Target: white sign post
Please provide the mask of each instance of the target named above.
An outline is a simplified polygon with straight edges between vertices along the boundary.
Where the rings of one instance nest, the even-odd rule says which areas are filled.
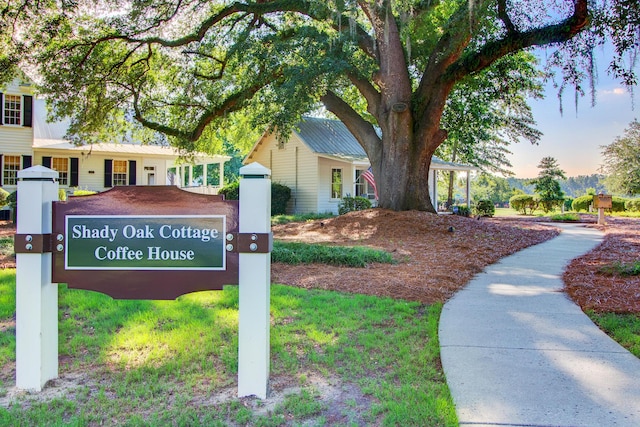
[[[42,242],[42,236],[51,233],[52,202],[58,199],[58,172],[41,166],[35,166],[18,172],[18,185],[16,245],[16,387],[25,390],[41,391],[46,382],[58,377],[58,285],[51,282],[51,252],[35,253],[36,240]],[[34,253],[28,253],[33,249]]]
[[[53,204],[58,198],[57,172],[41,166],[36,166],[18,172],[18,211],[16,241],[16,388],[40,392],[48,380],[58,378],[58,283],[52,283],[52,244],[56,245],[55,251],[64,249],[64,235],[51,239],[52,230]],[[270,365],[270,278],[271,256],[271,189],[270,170],[256,163],[240,168],[241,176],[238,227],[238,241],[228,244],[232,248],[237,245],[238,252],[239,316],[239,340],[238,393],[239,397],[254,395],[265,400],[267,393]],[[231,233],[225,237],[233,242],[234,238]]]
[[[270,253],[239,253],[239,338],[238,397],[254,395],[262,400],[267,397],[270,362],[270,276],[271,258]],[[253,163],[240,169],[239,212],[239,233],[270,233],[271,199],[271,171],[258,163]]]

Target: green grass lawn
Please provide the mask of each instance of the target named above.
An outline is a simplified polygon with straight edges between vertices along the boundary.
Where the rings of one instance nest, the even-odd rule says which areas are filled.
[[[437,328],[441,307],[390,299],[273,285],[271,295],[271,378],[286,379],[299,388],[267,410],[261,402],[236,399],[238,303],[238,287],[230,286],[221,291],[202,292],[184,296],[175,301],[117,301],[97,293],[69,289],[59,285],[59,349],[62,377],[81,372],[83,381],[59,397],[43,403],[24,395],[7,407],[0,406],[0,425],[31,426],[82,425],[173,426],[209,426],[246,425],[259,426],[328,425],[338,419],[340,425],[399,425],[430,426],[457,425],[454,407],[440,367]],[[15,360],[15,327],[11,326],[15,312],[15,270],[0,270],[0,365],[4,372],[0,386],[0,397],[6,396],[14,380],[8,365]],[[352,393],[333,400],[324,399],[314,379],[319,377]],[[221,399],[225,392],[231,398]]]

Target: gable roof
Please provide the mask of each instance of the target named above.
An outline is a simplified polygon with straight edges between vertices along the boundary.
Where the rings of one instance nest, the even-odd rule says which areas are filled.
[[[368,158],[366,152],[347,128],[342,121],[319,118],[305,117],[303,121],[298,124],[298,129],[296,132],[300,138],[314,153],[343,160],[368,162]]]
[[[346,161],[369,164],[368,156],[362,147],[341,120],[310,117],[304,117],[302,121],[299,123],[295,132],[303,143],[314,153],[320,156]],[[436,156],[432,156],[431,169],[444,170],[455,170],[466,171],[478,169],[475,167],[457,163],[444,161]],[[259,145],[261,140],[267,136],[264,134],[247,155],[246,160],[250,158]]]

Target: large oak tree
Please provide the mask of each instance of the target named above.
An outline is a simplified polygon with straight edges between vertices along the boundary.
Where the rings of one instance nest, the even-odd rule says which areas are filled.
[[[142,127],[167,134],[173,144],[188,149],[197,148],[211,130],[237,111],[249,110],[258,122],[268,123],[284,136],[303,115],[321,104],[343,121],[368,154],[378,186],[380,206],[397,210],[414,209],[434,211],[427,190],[431,157],[448,135],[440,123],[447,100],[456,84],[491,66],[502,58],[535,46],[560,45],[568,55],[550,55],[551,62],[562,63],[565,78],[579,90],[593,63],[593,47],[610,37],[618,54],[610,69],[629,84],[634,84],[633,64],[625,63],[625,53],[638,50],[638,1],[634,0],[284,0],[226,1],[180,0],[75,1],[65,2],[24,0],[16,12],[8,2],[1,11],[6,23],[0,44],[7,44],[6,31],[13,31],[19,56],[38,63],[42,91],[55,101],[57,115],[73,117],[72,131],[86,139],[101,129],[114,129],[135,119]],[[7,49],[0,60],[14,58]]]

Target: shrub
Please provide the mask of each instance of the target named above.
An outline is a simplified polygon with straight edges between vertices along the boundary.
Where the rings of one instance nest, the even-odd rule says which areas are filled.
[[[75,189],[73,193],[73,196],[81,196],[92,195],[97,193],[96,191],[77,189]]]
[[[370,201],[366,198],[357,196],[358,197],[352,197],[348,196],[343,198],[340,202],[338,208],[338,213],[341,215],[353,211],[359,211],[369,209],[372,205]]]
[[[17,191],[15,191],[11,193],[5,199],[8,205],[15,211],[17,207]]]
[[[0,189],[0,207],[3,207],[9,204],[9,202],[8,198],[10,194],[9,192],[1,188]]]
[[[453,214],[466,217],[470,216],[471,212],[471,209],[465,205],[454,205],[453,207],[452,205],[452,210]]]
[[[576,222],[580,221],[580,216],[576,213],[566,213],[562,214],[554,214],[550,216],[550,220],[552,221],[563,222]]]
[[[284,185],[276,183],[272,183],[271,188],[271,215],[281,215],[286,213],[287,205],[291,197],[291,189]]]
[[[225,200],[239,200],[239,181],[235,181],[226,185],[219,190],[218,194],[224,196]]]
[[[611,211],[614,212],[624,212],[625,210],[625,204],[627,200],[623,198],[614,196],[613,198],[612,196],[612,206]]]
[[[625,207],[627,211],[636,212],[640,212],[640,199],[630,199],[625,202]]]
[[[574,199],[570,198],[571,197],[566,197],[563,202],[564,210],[567,211],[572,210],[572,204]]]
[[[67,197],[67,195],[66,190],[59,188],[58,191],[58,200],[61,201],[66,201]]]
[[[630,263],[623,263],[619,261],[615,261],[613,264],[607,265],[600,268],[600,271],[606,274],[612,275],[631,276],[636,276],[640,275],[640,261],[634,261]]]
[[[291,196],[291,189],[284,185],[272,182],[271,187],[271,215],[281,215],[286,213],[286,208]],[[235,182],[228,184],[219,190],[219,194],[223,195],[226,200],[239,200],[239,181],[235,181]]]
[[[387,263],[391,264],[396,263],[390,253],[380,250],[364,247],[357,247],[335,246],[316,244],[310,244],[294,242],[285,242],[275,241],[272,254],[272,261],[294,265],[302,264],[317,263],[332,265],[365,268],[368,264],[375,263]]]
[[[585,195],[577,198],[573,200],[572,205],[572,210],[577,212],[584,211],[586,211],[585,212],[589,210],[589,206],[593,203],[593,195]]]
[[[491,217],[495,214],[495,207],[494,203],[490,200],[480,200],[476,203],[475,208],[475,214],[480,216],[484,216]]]
[[[528,209],[530,214],[534,212],[538,207],[538,202],[534,196],[526,194],[518,194],[511,197],[509,201],[509,204],[511,208],[525,215],[526,215]]]

